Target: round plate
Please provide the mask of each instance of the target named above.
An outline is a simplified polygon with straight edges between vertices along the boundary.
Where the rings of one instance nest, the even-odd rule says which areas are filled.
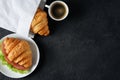
[[[6,65],[2,65],[1,60],[0,62],[0,72],[4,74],[6,76],[12,78],[22,78],[29,75],[30,74],[34,71],[37,66],[39,62],[40,54],[39,50],[35,42],[30,38],[26,38],[16,34],[12,34],[8,35],[2,38],[1,40],[2,40],[7,37],[12,37],[16,38],[23,39],[29,42],[31,49],[33,54],[32,55],[33,60],[32,65],[32,67],[31,67],[29,72],[24,74],[22,74],[14,72],[7,67]]]

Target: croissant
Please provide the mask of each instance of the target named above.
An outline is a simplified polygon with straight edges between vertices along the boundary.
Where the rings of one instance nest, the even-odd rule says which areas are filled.
[[[5,57],[5,60],[10,64],[17,69],[22,70],[27,70],[31,67],[32,63],[32,51],[31,51],[29,43],[27,41],[18,39],[16,38],[5,38],[2,43],[2,51]]]
[[[36,13],[32,21],[30,29],[31,31],[32,32],[36,34],[38,34],[44,36],[45,36],[49,35],[50,31],[48,25],[48,21],[46,12],[42,10],[39,8],[38,8]]]

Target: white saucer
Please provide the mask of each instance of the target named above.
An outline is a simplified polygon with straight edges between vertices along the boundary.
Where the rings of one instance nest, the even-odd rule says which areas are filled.
[[[33,63],[31,69],[30,67],[30,71],[28,73],[24,74],[17,73],[10,70],[6,65],[2,65],[1,60],[0,63],[0,72],[6,76],[12,78],[22,78],[27,76],[33,72],[37,66],[39,62],[40,57],[40,53],[38,48],[36,44],[31,38],[27,38],[20,36],[16,34],[12,34],[8,35],[2,38],[1,40],[2,40],[7,37],[15,37],[16,38],[23,39],[29,42],[31,48],[33,55],[32,53],[33,58],[33,62],[31,63]]]

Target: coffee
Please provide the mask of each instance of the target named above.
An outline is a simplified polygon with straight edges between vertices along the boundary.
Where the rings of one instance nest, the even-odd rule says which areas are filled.
[[[64,20],[67,16],[69,12],[69,9],[66,3],[62,1],[53,1],[50,5],[46,5],[44,6],[48,8],[49,17],[50,16],[53,20],[57,21],[61,21]]]
[[[50,12],[53,17],[57,19],[59,19],[65,16],[66,12],[66,10],[65,6],[61,3],[56,3],[52,5],[51,10]]]

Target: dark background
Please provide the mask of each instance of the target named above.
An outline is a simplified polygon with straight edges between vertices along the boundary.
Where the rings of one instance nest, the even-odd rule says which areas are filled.
[[[34,72],[30,75],[26,77],[21,79],[16,79],[19,80],[120,80],[120,0],[62,0],[65,1],[68,5],[70,10],[69,13],[68,17],[64,20],[60,22],[53,21],[48,15],[49,21],[49,25],[51,32],[51,33],[48,37],[44,37],[37,35],[36,35],[34,39],[37,44],[38,44],[41,54],[40,58],[41,58],[38,66]],[[0,29],[0,38],[1,38],[6,35],[12,33],[7,31],[6,30]],[[16,80],[14,79],[8,78],[4,76],[4,75],[0,73],[0,80]],[[51,4],[50,3],[55,0],[47,0],[47,4]],[[47,9],[44,10],[47,11]]]

